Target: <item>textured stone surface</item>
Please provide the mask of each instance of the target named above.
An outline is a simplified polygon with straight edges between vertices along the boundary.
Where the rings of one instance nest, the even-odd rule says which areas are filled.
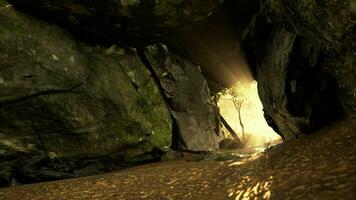
[[[202,75],[199,67],[194,65],[190,62],[182,57],[171,54],[165,45],[154,45],[146,48],[146,54],[152,66],[160,80],[161,85],[167,100],[170,109],[177,126],[178,133],[182,143],[183,149],[190,151],[212,151],[218,149],[218,143],[219,139],[218,135],[219,119],[218,109],[216,104],[212,100],[206,81]]]
[[[264,106],[265,116],[271,126],[287,140],[295,137],[299,135],[307,134],[316,129],[342,116],[342,109],[336,95],[336,90],[337,84],[335,79],[322,68],[323,64],[322,56],[317,50],[315,55],[316,47],[309,43],[310,41],[304,38],[299,37],[294,34],[289,32],[282,28],[277,28],[274,32],[270,42],[266,48],[268,49],[265,59],[257,69],[257,76],[259,83],[259,94]]]
[[[149,73],[136,54],[134,50],[118,55],[118,52],[89,47],[84,45],[77,45],[68,34],[60,29],[16,12],[9,7],[0,6],[0,15],[0,143],[0,183],[12,179],[17,179],[21,182],[78,176],[96,173],[118,167],[127,163],[135,163],[159,158],[161,152],[168,150],[172,137],[172,123],[163,99]]]
[[[262,12],[257,14],[254,22],[242,42],[251,68],[254,72],[259,83],[259,93],[264,107],[266,119],[270,125],[286,140],[297,137],[299,135],[305,135],[343,116],[355,116],[355,102],[356,74],[354,45],[355,35],[355,15],[352,11],[351,1],[303,1],[269,0],[262,4]]]
[[[322,67],[331,73],[333,77],[337,79],[337,93],[345,111],[351,116],[355,116],[356,110],[356,97],[355,93],[356,89],[356,54],[355,50],[356,30],[356,20],[355,4],[352,0],[314,1],[305,0],[301,1],[275,0],[267,0],[265,9],[272,20],[276,23],[282,23],[292,32],[299,36],[302,36],[308,39],[308,43],[317,47],[316,51],[321,52],[314,52],[314,56],[323,57],[324,62]]]
[[[96,0],[92,1],[70,0],[61,1],[45,0],[34,0],[30,1],[22,0],[8,0],[13,4],[16,9],[29,13],[37,17],[57,23],[70,29],[78,38],[89,41],[112,42],[121,41],[119,42],[142,44],[154,39],[161,38],[164,32],[172,28],[182,28],[200,21],[208,17],[220,6],[221,0],[188,1],[182,0],[162,0],[158,1],[152,0]]]
[[[0,0],[0,156],[1,176],[3,180],[13,182],[18,176],[27,180],[70,177],[94,173],[123,164],[156,158],[171,145],[172,132],[176,148],[191,151],[210,151],[218,148],[218,111],[211,99],[205,77],[216,92],[240,79],[247,70],[240,70],[248,65],[259,84],[259,91],[268,123],[286,140],[311,133],[337,119],[348,116],[355,117],[356,109],[355,3],[351,1],[302,0],[298,1],[282,0],[249,1],[219,0],[193,1],[171,0],[162,1],[144,0],[115,0],[92,1],[70,0],[60,1],[38,0],[9,0],[16,9],[66,28],[77,39],[88,44],[79,44],[69,34],[56,27],[14,12],[4,0]],[[163,45],[150,46],[144,50],[148,59],[142,63],[144,55],[137,56],[135,50],[127,47],[142,47],[159,42],[168,44],[170,51]],[[112,44],[126,46],[125,50],[116,47]],[[103,49],[100,45],[111,45],[109,49]],[[151,76],[146,67],[154,69]],[[153,80],[158,75],[157,86]]]

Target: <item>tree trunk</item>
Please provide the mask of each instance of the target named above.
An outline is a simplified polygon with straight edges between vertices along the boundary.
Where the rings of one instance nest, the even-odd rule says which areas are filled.
[[[244,143],[246,142],[245,133],[244,125],[242,121],[241,110],[243,102],[243,101],[238,102],[234,101],[233,102],[235,107],[238,112],[239,121],[242,131],[242,142]]]
[[[225,127],[230,133],[235,140],[239,142],[241,142],[241,141],[238,136],[237,134],[231,127],[220,113],[220,118],[222,123]]]
[[[240,125],[242,130],[242,135],[243,143],[247,142],[246,141],[245,134],[244,125],[242,121],[241,112],[241,107],[242,109],[243,100],[239,105],[238,113]]]

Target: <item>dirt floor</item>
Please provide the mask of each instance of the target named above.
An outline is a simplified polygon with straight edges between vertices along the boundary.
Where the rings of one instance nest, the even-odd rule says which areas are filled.
[[[180,200],[191,199],[211,200],[228,199],[320,199],[356,199],[356,121],[348,120],[342,120],[310,136],[272,148],[266,152],[227,161],[217,161],[213,159],[206,159],[198,162],[193,159],[155,163],[136,167],[116,172],[96,176],[12,187],[0,189],[0,200],[51,200],[92,199],[176,199]]]

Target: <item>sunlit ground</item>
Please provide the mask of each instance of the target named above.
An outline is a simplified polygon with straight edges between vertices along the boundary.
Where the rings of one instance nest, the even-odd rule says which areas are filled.
[[[260,146],[265,144],[271,141],[279,140],[280,136],[270,127],[267,124],[264,118],[263,111],[263,107],[260,99],[258,95],[257,86],[257,81],[253,81],[248,83],[244,83],[238,82],[236,86],[232,87],[239,91],[239,93],[243,94],[245,99],[241,111],[242,120],[245,127],[245,132],[248,138],[250,136],[249,146]],[[229,94],[221,95],[218,105],[220,109],[222,115],[238,135],[242,139],[241,128],[239,122],[238,114],[236,110]]]
[[[258,199],[269,200],[271,197],[271,191],[270,189],[272,185],[273,181],[273,176],[269,175],[262,177],[258,177],[254,175],[243,175],[245,176],[239,177],[239,181],[232,186],[228,186],[228,190],[227,191],[229,199],[241,200]],[[237,161],[231,162],[228,166],[232,168],[238,169],[242,167],[250,162],[259,158],[263,155],[259,153],[255,153],[250,157]]]
[[[233,197],[237,200],[238,200],[261,199],[266,200],[270,199],[271,195],[271,193],[270,188],[273,182],[273,177],[271,176],[267,179],[263,181],[257,181],[257,183],[252,183],[251,185],[252,177],[248,176],[244,176],[241,181],[235,189],[230,189],[228,190],[229,194],[229,197]]]
[[[0,200],[6,199],[23,200],[60,200],[107,199],[121,199],[130,200],[145,199],[149,200],[154,199],[214,200],[295,199],[299,200],[312,199],[332,200],[337,199],[355,199],[356,170],[355,166],[356,158],[355,138],[356,121],[352,119],[344,119],[314,133],[314,137],[305,137],[285,145],[282,149],[274,148],[262,154],[256,153],[250,156],[224,161],[209,160],[205,161],[196,161],[182,160],[152,163],[124,170],[87,177],[5,188],[0,188]]]
[[[191,161],[183,160],[153,163],[132,168],[94,176],[28,185],[5,188],[0,188],[0,199],[43,200],[54,200],[111,199],[121,199],[130,200],[145,199],[149,200],[153,199],[216,200],[279,199],[295,199],[299,200],[312,199],[332,200],[337,199],[355,199],[356,170],[354,166],[356,161],[356,151],[355,146],[349,144],[356,144],[355,132],[356,128],[356,121],[351,119],[345,119],[315,133],[315,137],[303,138],[283,146],[283,151],[278,151],[278,148],[273,148],[263,154],[255,154],[248,157],[218,162],[213,160],[201,161]]]

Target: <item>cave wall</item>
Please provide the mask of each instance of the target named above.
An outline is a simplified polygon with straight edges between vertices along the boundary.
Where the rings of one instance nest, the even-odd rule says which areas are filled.
[[[265,117],[270,125],[286,140],[307,134],[314,131],[322,126],[343,117],[343,110],[337,97],[337,83],[335,78],[323,68],[325,60],[322,53],[319,52],[319,48],[313,45],[311,41],[307,38],[301,37],[284,29],[282,26],[274,30],[267,46],[268,51],[265,55],[265,59],[257,68],[257,76],[259,91],[259,95],[264,106]]]
[[[175,0],[166,0],[162,1],[148,0],[111,0],[93,1],[71,0],[60,1],[44,0],[34,0],[30,1],[22,0],[8,0],[17,10],[25,12],[31,15],[57,24],[70,30],[72,34],[89,43],[105,43],[110,45],[113,43],[119,43],[122,45],[138,45],[147,44],[159,40],[170,30],[194,25],[210,16],[214,11],[218,9],[222,1],[218,0],[191,1]]]
[[[0,119],[0,167],[0,182],[21,178],[25,181],[31,181],[80,176],[110,170],[126,164],[158,159],[170,146],[176,149],[197,152],[217,149],[219,127],[218,110],[210,96],[231,85],[248,73],[259,83],[259,92],[268,124],[286,140],[309,134],[327,124],[342,117],[355,117],[356,113],[355,6],[352,1],[280,0],[229,0],[183,1],[179,0],[151,1],[85,1],[9,0],[11,6],[4,1],[0,1]]]
[[[262,8],[263,12],[259,13],[254,27],[255,31],[268,31],[265,35],[251,33],[245,42],[246,51],[257,57],[249,59],[254,66],[259,84],[259,92],[265,111],[266,121],[286,140],[308,134],[331,122],[344,117],[355,117],[355,96],[356,76],[354,44],[355,38],[355,14],[352,10],[351,1],[298,1],[268,0],[263,2]],[[249,45],[250,40],[255,41],[251,44],[259,46],[259,56]]]
[[[264,107],[265,117],[269,125],[286,140],[309,134],[314,131],[331,122],[344,117],[355,117],[355,74],[355,5],[350,1],[297,1],[279,0],[247,1],[242,0],[238,1],[224,1],[219,10],[210,17],[196,26],[180,30],[168,38],[173,49],[182,55],[190,59],[196,64],[201,66],[204,75],[207,79],[211,90],[215,94],[223,88],[231,86],[237,81],[250,81],[248,75],[259,83],[259,94]]]
[[[206,81],[199,68],[188,60],[171,52],[162,44],[148,47],[141,51],[133,47],[120,48],[117,44],[109,46],[95,45],[85,43],[64,29],[19,12],[6,3],[1,2],[0,7],[0,134],[0,185],[15,183],[25,183],[90,175],[148,161],[159,160],[161,155],[170,149],[198,152],[212,151],[218,149],[218,110],[215,103],[211,101],[210,93]],[[165,52],[156,51],[164,47]],[[169,75],[171,82],[166,82]],[[149,71],[151,66],[155,71]]]
[[[177,145],[179,149],[184,150],[198,152],[214,151],[218,149],[218,144],[220,140],[219,135],[219,111],[217,106],[210,95],[210,91],[207,83],[201,72],[200,67],[193,64],[184,58],[170,53],[166,45],[158,44],[153,46],[149,46],[145,48],[145,53],[154,70],[154,72],[157,76],[161,85],[173,118],[175,122],[179,140]]]
[[[22,181],[34,181],[38,179],[72,177],[96,173],[125,164],[159,158],[159,153],[168,150],[171,144],[172,123],[168,109],[164,105],[164,100],[150,74],[134,51],[119,55],[74,42],[69,34],[56,27],[16,12],[12,9],[1,7],[0,18],[0,81],[0,139],[0,179],[18,178]]]
[[[289,31],[297,35],[308,39],[304,45],[312,45],[319,49],[319,53],[315,56],[323,57],[323,62],[321,68],[331,74],[337,81],[337,95],[345,111],[351,116],[355,116],[355,109],[356,95],[354,95],[356,84],[355,76],[356,72],[355,64],[356,60],[355,53],[355,42],[356,37],[355,33],[356,29],[355,24],[356,15],[354,2],[350,0],[346,1],[341,0],[329,1],[300,1],[274,0],[266,0],[264,6],[267,14],[274,23],[281,23]]]

